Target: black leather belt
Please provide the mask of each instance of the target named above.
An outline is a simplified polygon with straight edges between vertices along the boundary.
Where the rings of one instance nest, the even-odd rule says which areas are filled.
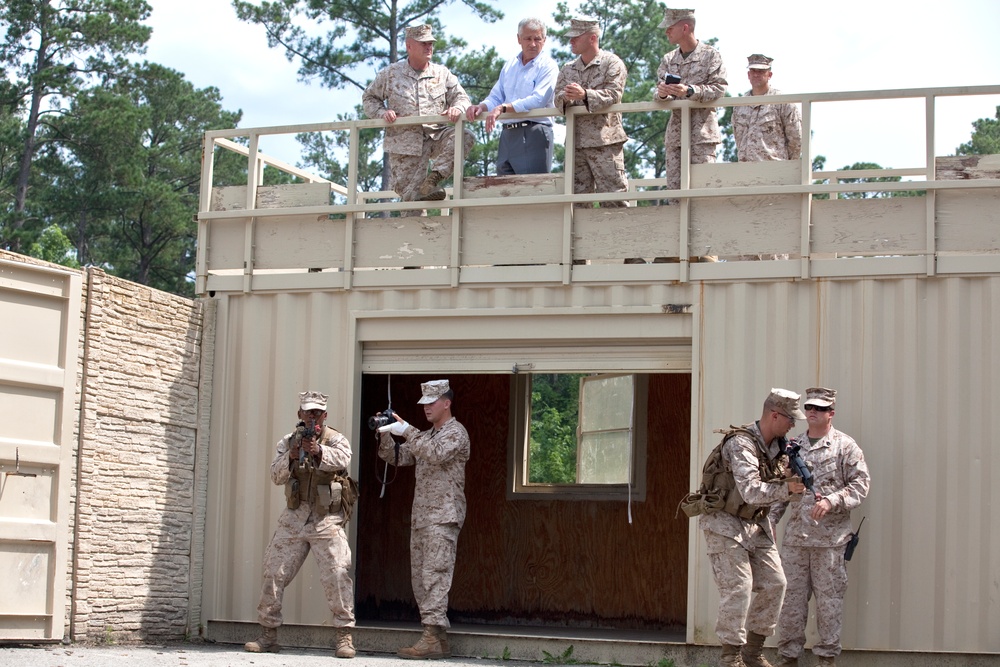
[[[524,122],[504,123],[503,126],[504,129],[513,129],[526,127],[535,123],[528,121],[522,121]]]

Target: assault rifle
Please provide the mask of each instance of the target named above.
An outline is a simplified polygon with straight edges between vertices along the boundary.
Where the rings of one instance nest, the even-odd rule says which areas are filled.
[[[815,493],[814,488],[814,481],[812,473],[807,466],[805,462],[799,454],[801,447],[798,443],[790,443],[786,445],[785,452],[789,460],[789,464],[794,474],[800,477],[803,484],[810,492]]]

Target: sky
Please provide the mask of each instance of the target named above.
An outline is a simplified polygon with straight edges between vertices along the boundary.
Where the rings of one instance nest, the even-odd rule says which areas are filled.
[[[1000,0],[953,0],[945,5],[899,0],[842,0],[832,3],[773,0],[758,3],[736,0],[687,0],[682,6],[695,9],[699,39],[715,38],[727,68],[730,94],[743,93],[750,87],[746,77],[746,57],[755,52],[774,57],[772,85],[784,93],[1000,85],[1000,50],[995,37],[1000,24]],[[239,21],[229,0],[148,0],[153,8],[148,24],[154,29],[144,58],[182,72],[197,88],[218,87],[226,110],[243,110],[240,128],[261,127],[330,121],[360,103],[360,93],[352,89],[330,90],[313,81],[298,81],[297,65],[286,60],[283,50],[268,48],[264,28]],[[816,104],[813,108],[813,155],[825,155],[828,170],[863,161],[894,168],[922,167],[924,162],[924,101],[906,100]],[[494,45],[504,59],[517,53],[516,27],[519,20],[533,15],[552,27],[557,0],[498,0],[494,3],[506,16],[495,24],[484,24],[459,3],[450,5],[442,21],[448,30],[468,40],[470,49]],[[935,155],[949,155],[970,138],[973,120],[995,117],[1000,95],[939,98],[936,105]],[[290,137],[262,143],[263,150],[294,164],[298,159],[297,144]],[[577,0],[569,0],[570,9],[577,8]],[[557,46],[551,38],[546,48]]]

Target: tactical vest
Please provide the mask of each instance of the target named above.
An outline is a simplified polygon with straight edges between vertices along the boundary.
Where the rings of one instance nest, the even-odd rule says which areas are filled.
[[[292,459],[291,475],[285,486],[286,505],[290,509],[297,509],[304,503],[311,505],[314,513],[320,517],[343,510],[345,514],[345,520],[349,520],[358,494],[357,483],[347,475],[346,470],[332,471],[322,471],[315,465],[311,456],[307,455],[298,459]],[[320,440],[321,444],[328,442],[337,431],[325,426]],[[297,432],[292,438],[302,438]]]
[[[747,521],[756,522],[766,517],[769,510],[767,506],[753,505],[745,501],[736,485],[732,470],[723,456],[722,450],[728,440],[741,432],[754,442],[757,451],[758,469],[761,479],[767,483],[784,479],[784,467],[780,455],[774,459],[770,459],[760,443],[756,434],[744,427],[731,426],[729,430],[725,431],[723,439],[710,453],[703,467],[702,482],[698,490],[682,499],[678,507],[690,518],[702,514],[712,514],[721,510]]]

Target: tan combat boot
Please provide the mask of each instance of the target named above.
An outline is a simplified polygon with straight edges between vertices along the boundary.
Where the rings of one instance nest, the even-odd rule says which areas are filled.
[[[255,640],[245,643],[245,650],[249,652],[259,653],[270,652],[279,652],[281,648],[277,641],[277,628],[262,627],[262,634]]]
[[[415,199],[419,201],[436,201],[443,200],[446,195],[445,190],[437,185],[445,178],[442,174],[433,170],[425,178],[418,188]]]
[[[741,653],[744,665],[747,667],[774,667],[763,655],[763,646],[766,639],[764,636],[753,632],[748,632],[746,644],[742,648]]]
[[[350,628],[337,628],[336,635],[336,656],[339,658],[354,658],[356,654],[352,639]]]
[[[742,659],[741,654],[741,646],[737,645],[723,645],[721,657],[719,663],[720,667],[745,667],[745,664]]]
[[[430,625],[424,625],[423,634],[414,646],[400,649],[397,653],[399,657],[410,659],[434,659],[450,657],[450,652],[448,648],[446,634],[442,645],[440,633],[445,629]]]

